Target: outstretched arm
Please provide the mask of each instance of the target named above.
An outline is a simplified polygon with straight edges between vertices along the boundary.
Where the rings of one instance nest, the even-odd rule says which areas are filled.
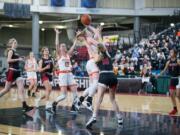
[[[167,69],[169,65],[169,62],[171,61],[168,61],[165,66],[165,68],[161,71],[160,75],[164,74],[164,73]]]
[[[86,27],[89,29],[92,33],[93,31],[94,37],[95,39],[100,42],[102,41],[102,34],[101,36],[102,27],[100,26],[96,27],[98,28],[94,28],[94,27],[89,25],[89,26]]]
[[[77,42],[77,38],[76,37],[72,46],[68,52],[69,56],[72,56],[74,50]]]
[[[54,29],[55,31],[55,43],[56,49],[56,53],[59,54],[58,51],[59,53],[59,34],[62,32],[60,31],[56,28]]]

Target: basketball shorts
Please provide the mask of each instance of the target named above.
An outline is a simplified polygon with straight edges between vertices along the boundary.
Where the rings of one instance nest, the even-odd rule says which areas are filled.
[[[170,83],[170,89],[172,90],[176,90],[177,85],[179,84],[179,80],[178,77],[176,78],[171,78]]]
[[[6,76],[6,81],[11,82],[13,82],[20,78],[21,78],[21,74],[20,71],[12,70],[13,69],[8,69]]]
[[[112,88],[116,87],[118,82],[117,78],[114,73],[100,73],[98,84],[102,86]]]
[[[73,75],[70,71],[70,73],[60,73],[58,77],[59,79],[59,86],[61,87],[65,86],[63,87],[67,86],[71,86],[75,85],[76,86],[77,85]]]
[[[86,69],[88,73],[88,74],[90,77],[93,76],[94,73],[99,73],[99,70],[94,60],[95,59],[91,59],[89,60],[88,60],[86,65]]]
[[[36,80],[37,80],[37,76],[36,72],[27,72],[27,80],[33,80],[31,79]]]
[[[52,74],[48,73],[42,73],[41,76],[41,80],[42,82],[46,81],[50,81],[51,83],[52,79]]]

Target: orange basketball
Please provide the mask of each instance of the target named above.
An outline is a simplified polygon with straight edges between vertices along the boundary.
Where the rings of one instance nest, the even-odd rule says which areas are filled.
[[[91,16],[87,14],[85,14],[81,16],[81,23],[84,25],[90,25],[91,21]]]

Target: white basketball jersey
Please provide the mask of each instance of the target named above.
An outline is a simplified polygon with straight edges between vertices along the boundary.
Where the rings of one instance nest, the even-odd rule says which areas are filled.
[[[70,58],[67,54],[66,58],[65,56],[61,56],[61,57],[58,61],[59,70],[62,71],[70,70],[71,72],[72,68],[71,61],[70,62]]]
[[[98,51],[97,46],[93,45],[89,45],[87,48],[88,52],[90,58],[94,57],[94,54],[98,54]]]
[[[32,60],[28,59],[26,63],[26,65],[27,69],[31,69],[36,70],[37,68],[37,63],[35,59]]]

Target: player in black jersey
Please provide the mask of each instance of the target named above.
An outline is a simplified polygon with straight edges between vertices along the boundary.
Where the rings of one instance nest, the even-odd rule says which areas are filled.
[[[168,73],[171,77],[170,85],[169,89],[170,91],[170,95],[172,102],[173,106],[174,106],[173,110],[169,113],[169,115],[173,115],[177,114],[178,110],[177,109],[176,97],[175,99],[176,95],[178,99],[180,102],[180,93],[178,89],[176,91],[176,85],[178,88],[178,76],[180,76],[180,62],[177,58],[177,54],[176,50],[172,49],[171,51],[170,49],[170,57],[169,62],[168,60],[164,69],[160,74],[161,76],[164,72],[168,71]]]
[[[45,48],[42,48],[42,58],[39,62],[39,71],[41,74],[41,80],[45,88],[45,96],[41,97],[41,99],[45,98],[46,102],[45,110],[46,108],[46,110],[52,112],[53,114],[52,104],[49,99],[51,91],[52,91],[52,86],[50,82],[52,81],[53,69],[54,64],[53,60],[50,56],[49,53],[49,49],[47,47],[43,47]],[[37,105],[35,106],[38,106],[38,103],[36,103]],[[35,101],[38,102],[40,101]]]
[[[16,82],[16,84],[18,88],[18,93],[20,94],[20,98],[22,102],[22,106],[23,110],[21,111],[26,112],[27,112],[33,109],[33,107],[29,107],[26,103],[25,98],[24,81],[24,80],[21,76],[21,71],[19,65],[20,62],[23,61],[24,61],[24,59],[20,57],[18,53],[17,54],[16,49],[18,45],[18,44],[16,40],[17,39],[12,38],[11,40],[10,38],[7,45],[12,48],[8,49],[7,56],[7,60],[9,67],[8,66],[8,71],[6,76],[6,80],[5,87],[4,89],[0,91],[0,97],[1,97],[7,93],[8,93],[11,88],[13,82]]]
[[[109,94],[110,100],[112,104],[114,110],[115,110],[118,121],[119,126],[121,126],[123,122],[123,119],[120,113],[119,108],[115,100],[115,95],[117,84],[117,78],[114,73],[113,70],[113,63],[111,58],[107,50],[103,45],[99,44],[98,47],[99,51],[99,55],[93,57],[96,57],[96,61],[100,71],[100,74],[98,84],[98,91],[97,95],[98,95],[96,104],[95,105],[92,117],[89,120],[86,125],[86,126],[88,129],[92,127],[92,124],[96,122],[96,117],[98,113],[100,106],[101,103],[103,99],[105,91],[108,89],[109,89]]]

